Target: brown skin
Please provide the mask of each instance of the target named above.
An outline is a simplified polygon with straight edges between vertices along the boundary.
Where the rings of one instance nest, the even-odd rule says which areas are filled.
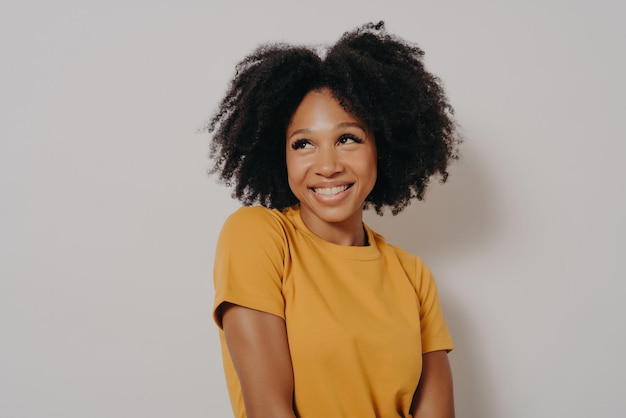
[[[435,351],[429,353],[423,354],[423,362],[422,375],[411,406],[411,411],[414,418],[455,418],[453,395],[452,375],[448,358],[446,351]]]
[[[222,306],[222,322],[227,345],[241,384],[246,412],[249,418],[295,418],[292,405],[293,393],[293,373],[284,320],[277,316],[224,302]],[[444,350],[423,354],[423,367],[422,376],[414,397],[412,411],[414,418],[454,418],[454,409],[451,372],[447,354]]]
[[[377,153],[375,141],[366,125],[346,111],[326,88],[309,92],[293,114],[286,133],[286,158],[289,186],[300,203],[301,217],[309,229],[321,238],[339,245],[365,245],[362,217],[364,201],[375,185],[377,173]],[[294,379],[285,323],[281,317],[225,302],[221,307],[222,323],[227,346],[240,381],[246,411],[248,418],[295,418],[293,406]],[[454,418],[451,374],[446,351],[423,354],[423,373],[414,397],[411,409],[415,418]]]
[[[293,393],[293,372],[286,331],[285,323],[283,319],[275,315],[224,302],[222,306],[222,323],[227,346],[240,381],[246,411],[248,418],[295,418],[292,405]]]
[[[363,208],[365,200],[372,190],[376,182],[377,170],[377,153],[375,141],[364,123],[346,111],[327,89],[309,91],[292,116],[286,134],[286,163],[290,188],[300,203],[300,216],[309,230],[324,240],[340,245],[364,245]]]

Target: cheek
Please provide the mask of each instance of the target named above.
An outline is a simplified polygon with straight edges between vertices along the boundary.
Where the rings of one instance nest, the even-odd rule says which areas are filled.
[[[293,159],[288,156],[287,155],[286,161],[286,165],[288,178],[290,181],[295,178],[299,176],[297,174],[298,168],[297,170],[298,166],[293,160]]]
[[[294,159],[287,156],[286,161],[287,175],[288,185],[291,190],[293,194],[299,197],[298,189],[301,188],[304,181],[304,171],[301,164],[298,164]]]
[[[373,190],[376,184],[378,173],[377,161],[375,159],[372,164],[367,167],[368,173],[369,173],[367,194],[369,195]]]
[[[370,179],[370,188],[369,192],[371,192],[373,189],[375,185],[377,178],[377,168],[375,163],[374,165],[369,167]]]
[[[295,153],[291,155],[288,153],[286,157],[286,165],[288,177],[291,179],[300,181],[304,179],[313,164],[313,162],[310,157],[299,155]]]
[[[362,160],[361,169],[365,176],[367,176],[369,180],[373,183],[375,183],[377,176],[377,169],[378,171],[376,153],[370,153],[367,157]]]

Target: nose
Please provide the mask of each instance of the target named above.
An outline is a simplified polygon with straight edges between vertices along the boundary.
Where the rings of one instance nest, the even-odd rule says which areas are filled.
[[[318,152],[316,157],[315,166],[315,170],[316,174],[326,177],[331,177],[336,174],[341,172],[343,169],[343,162],[341,161],[341,157],[335,147],[322,147]]]

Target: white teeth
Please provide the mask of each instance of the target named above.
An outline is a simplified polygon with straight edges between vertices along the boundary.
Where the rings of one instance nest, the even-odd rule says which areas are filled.
[[[335,195],[348,189],[349,185],[345,185],[343,186],[334,187],[328,188],[314,188],[313,191],[318,194],[322,195],[329,196]]]

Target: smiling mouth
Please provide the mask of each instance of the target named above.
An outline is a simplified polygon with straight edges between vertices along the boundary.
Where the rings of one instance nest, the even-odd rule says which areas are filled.
[[[325,196],[333,196],[338,194],[352,187],[352,184],[348,184],[350,185],[346,185],[326,188],[312,188],[313,191],[317,194]]]

